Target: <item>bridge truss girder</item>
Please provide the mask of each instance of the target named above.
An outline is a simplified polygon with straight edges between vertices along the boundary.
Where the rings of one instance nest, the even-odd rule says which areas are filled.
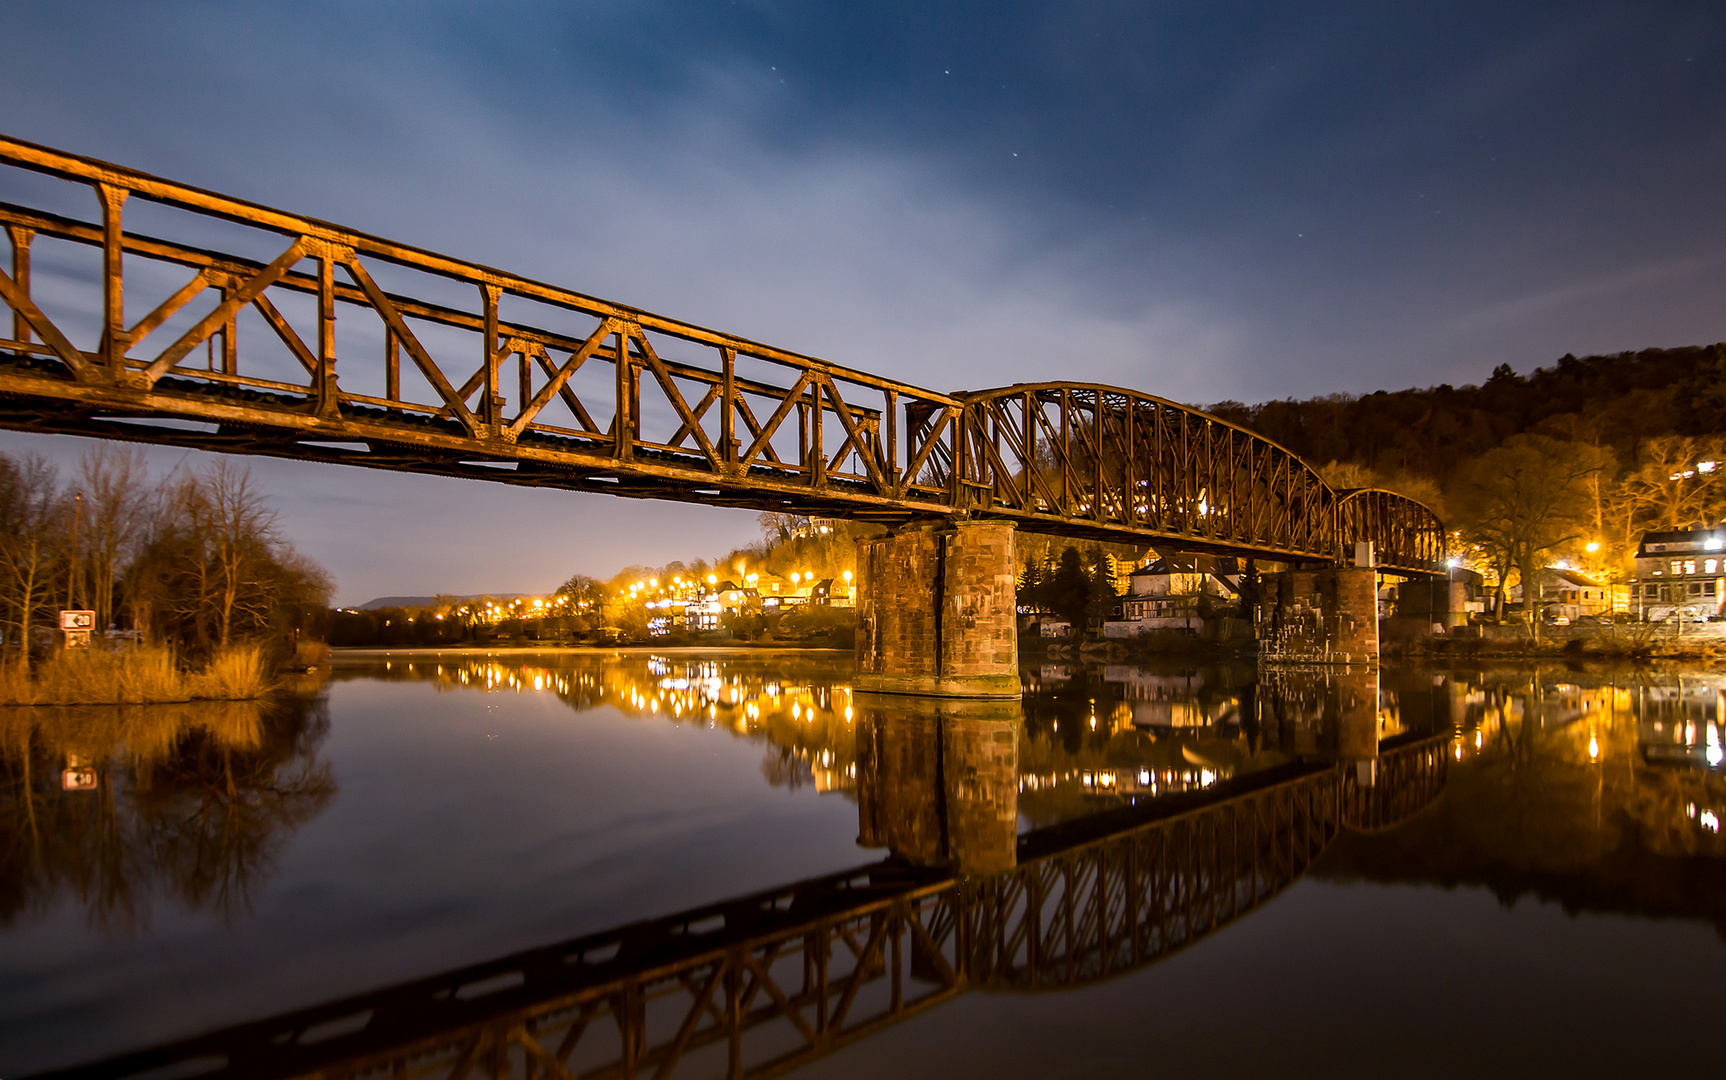
[[[94,191],[98,223],[0,202],[13,259],[0,273],[0,303],[12,311],[11,337],[0,337],[0,426],[540,486],[897,523],[983,515],[1069,536],[1296,561],[1347,560],[1358,528],[1385,536],[1386,568],[1437,573],[1431,543],[1389,535],[1407,526],[1444,538],[1435,518],[1416,502],[1369,499],[1353,514],[1300,458],[1253,433],[1173,402],[1110,387],[1051,383],[962,396],[931,391],[467,262],[73,155],[0,137],[0,164],[47,175]],[[128,228],[137,211],[181,240]]]

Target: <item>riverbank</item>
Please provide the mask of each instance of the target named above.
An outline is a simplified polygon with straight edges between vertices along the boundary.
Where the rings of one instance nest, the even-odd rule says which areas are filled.
[[[331,650],[331,662],[409,657],[454,656],[461,657],[490,656],[580,655],[589,656],[625,655],[650,653],[657,655],[746,655],[781,652],[853,654],[853,649],[819,645],[803,645],[795,643],[732,643],[724,645],[592,645],[570,644],[503,646],[488,645],[383,647],[367,646],[335,648]]]
[[[54,652],[31,670],[14,663],[0,669],[0,705],[32,707],[82,705],[129,705],[182,703],[194,701],[243,701],[263,697],[270,688],[261,647],[251,644],[235,646],[218,653],[204,668],[194,671],[182,669],[171,649],[138,645],[116,652],[97,649]]]
[[[1468,634],[1434,635],[1384,642],[1381,648],[1385,657],[1427,661],[1519,660],[1524,659],[1590,659],[1633,662],[1666,661],[1711,665],[1726,662],[1726,622],[1682,626],[1644,623],[1613,626],[1543,627],[1537,640],[1524,625],[1477,625]]]

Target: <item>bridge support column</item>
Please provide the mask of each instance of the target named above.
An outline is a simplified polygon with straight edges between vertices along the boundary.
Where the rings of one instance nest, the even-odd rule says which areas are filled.
[[[1377,664],[1379,656],[1378,612],[1376,571],[1370,567],[1344,567],[1313,571],[1287,571],[1265,579],[1258,618],[1259,659],[1278,663]]]
[[[984,698],[1020,698],[1013,525],[993,522],[959,522],[949,526],[904,528],[884,538],[858,542],[856,689],[865,692]]]

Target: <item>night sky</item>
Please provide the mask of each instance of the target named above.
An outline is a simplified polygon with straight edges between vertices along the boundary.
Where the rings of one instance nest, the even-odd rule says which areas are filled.
[[[1725,339],[1726,8],[1717,3],[893,3],[628,3],[245,2],[92,4],[61,1],[0,8],[0,132],[320,218],[937,389],[962,390],[1048,377],[1111,383],[1198,404],[1481,381],[1501,362],[1523,372],[1559,357]],[[256,460],[289,537],[337,575],[342,603],[393,593],[549,590],[573,571],[608,576],[623,565],[712,556],[758,536],[752,513]],[[0,449],[76,459],[76,440],[5,435]],[[199,455],[153,451],[162,469]],[[20,199],[13,177],[0,176],[0,199]]]

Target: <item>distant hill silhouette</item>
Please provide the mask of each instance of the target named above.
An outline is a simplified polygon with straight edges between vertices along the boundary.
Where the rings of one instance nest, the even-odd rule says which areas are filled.
[[[1251,405],[1231,400],[1206,406],[1207,411],[1265,435],[1316,465],[1339,461],[1365,464],[1384,474],[1427,475],[1446,485],[1454,468],[1520,432],[1539,432],[1613,447],[1622,462],[1633,461],[1643,439],[1667,435],[1726,434],[1726,343],[1702,347],[1655,349],[1579,358],[1569,354],[1524,376],[1501,364],[1482,385],[1450,386],[1274,401]]]
[[[357,610],[367,611],[388,608],[401,608],[430,607],[440,598],[434,594],[426,596],[389,596],[375,598],[357,606]],[[459,601],[466,601],[479,599],[512,600],[529,594],[503,592],[452,596],[446,598]]]

